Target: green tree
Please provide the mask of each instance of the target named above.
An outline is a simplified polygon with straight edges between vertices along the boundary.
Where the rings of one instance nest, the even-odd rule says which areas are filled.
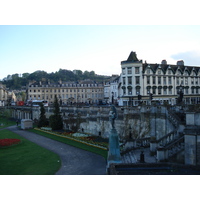
[[[48,122],[46,118],[44,105],[41,103],[40,106],[40,117],[38,123],[38,127],[40,127],[38,128],[43,127],[48,125]]]
[[[54,130],[61,130],[63,127],[63,122],[61,114],[60,115],[59,103],[56,95],[55,94],[54,109],[54,114],[50,116],[49,121],[50,121],[50,125],[53,131]]]

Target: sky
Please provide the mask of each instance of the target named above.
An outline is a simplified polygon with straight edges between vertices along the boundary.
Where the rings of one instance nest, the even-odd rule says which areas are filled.
[[[94,70],[96,74],[104,75],[121,74],[121,61],[126,60],[131,51],[135,51],[139,59],[151,63],[161,63],[162,59],[166,59],[168,64],[176,64],[177,60],[184,60],[185,65],[196,66],[200,66],[200,25],[0,25],[0,79],[16,73],[20,74],[27,73],[31,73],[38,70],[43,70],[49,73],[64,69],[72,70],[77,69],[84,71],[90,71]]]

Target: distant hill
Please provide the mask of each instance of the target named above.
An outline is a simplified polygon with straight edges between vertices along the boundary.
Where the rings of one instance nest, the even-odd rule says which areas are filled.
[[[20,89],[27,85],[30,81],[38,81],[36,82],[43,81],[48,81],[48,80],[52,83],[58,83],[60,80],[65,82],[68,81],[78,81],[88,79],[92,80],[98,82],[96,83],[103,82],[109,80],[111,76],[99,75],[95,74],[95,72],[93,71],[86,71],[82,72],[81,70],[76,70],[72,71],[65,69],[59,69],[59,71],[48,73],[44,71],[40,70],[34,72],[30,74],[28,73],[24,73],[21,75],[17,74],[9,75],[5,78],[2,81],[3,84],[10,90]]]

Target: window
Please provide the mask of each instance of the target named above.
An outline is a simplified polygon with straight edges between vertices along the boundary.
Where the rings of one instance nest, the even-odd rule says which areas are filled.
[[[161,69],[159,69],[158,72],[158,74],[161,74]]]
[[[169,88],[169,94],[172,94],[172,88]]]
[[[135,67],[135,74],[139,74],[140,73],[139,68],[140,67]]]
[[[128,88],[128,94],[131,95],[132,95],[132,88]]]
[[[156,84],[156,79],[157,78],[153,77],[153,84]]]
[[[158,77],[158,84],[161,84],[161,77]]]
[[[181,78],[181,85],[183,85],[183,78]]]
[[[128,77],[128,84],[131,85],[132,85],[132,77]]]
[[[179,85],[179,77],[176,77],[176,84]]]
[[[124,87],[123,91],[123,95],[127,94],[126,93],[126,89]]]
[[[127,84],[126,83],[125,77],[123,77],[123,85]]]
[[[167,93],[167,89],[165,87],[163,91],[164,93],[165,96]]]
[[[136,82],[136,86],[138,84],[140,84],[140,77],[136,76],[135,78]]]
[[[125,68],[122,68],[122,74],[125,75]]]
[[[169,75],[171,75],[171,69],[169,69],[168,72]]]
[[[147,76],[147,84],[150,84],[150,76]]]
[[[128,67],[128,74],[132,74],[132,68],[130,67]]]
[[[198,78],[195,78],[195,82],[197,86],[198,84]]]
[[[191,91],[191,93],[194,94],[194,88],[192,86]]]
[[[150,74],[151,70],[150,72],[150,69],[147,69],[147,74]]]
[[[186,76],[185,81],[185,85],[188,85],[188,78]]]
[[[158,94],[161,94],[161,88],[158,88]]]
[[[136,94],[139,95],[140,93],[140,88],[138,87],[136,87]]]
[[[166,85],[166,77],[163,77],[163,84]]]
[[[172,84],[171,77],[168,77],[168,84]]]
[[[191,78],[191,83],[193,86],[194,82],[194,78]]]

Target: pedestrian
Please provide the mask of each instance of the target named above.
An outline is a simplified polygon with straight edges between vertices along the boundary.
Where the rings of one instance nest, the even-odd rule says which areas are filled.
[[[17,119],[16,122],[17,127],[19,122]]]

